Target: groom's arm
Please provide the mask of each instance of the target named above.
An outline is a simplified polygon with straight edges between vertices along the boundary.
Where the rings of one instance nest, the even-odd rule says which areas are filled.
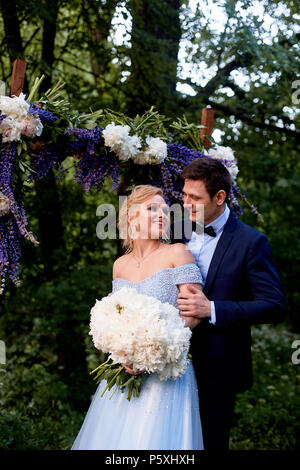
[[[266,323],[276,323],[283,320],[285,312],[285,303],[281,283],[273,262],[268,242],[265,235],[261,234],[253,244],[249,251],[246,264],[247,274],[251,288],[253,300],[246,301],[214,300],[215,318],[215,326],[225,326],[241,324],[245,324],[252,325]]]

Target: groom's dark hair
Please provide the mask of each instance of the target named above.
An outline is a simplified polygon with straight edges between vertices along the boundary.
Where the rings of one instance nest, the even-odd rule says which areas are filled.
[[[201,157],[193,161],[187,166],[183,170],[180,175],[181,179],[200,180],[204,182],[206,189],[209,194],[211,198],[220,190],[224,190],[226,193],[226,200],[228,203],[228,198],[230,191],[232,182],[230,174],[225,166],[218,160],[208,157]]]

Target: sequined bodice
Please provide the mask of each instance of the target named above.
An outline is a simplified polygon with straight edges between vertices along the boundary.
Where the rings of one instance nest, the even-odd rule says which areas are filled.
[[[132,281],[122,278],[116,278],[112,283],[112,292],[115,292],[119,290],[123,287],[133,287],[140,293],[150,295],[156,298],[162,302],[168,302],[177,307],[178,285],[188,283],[198,283],[202,284],[202,277],[199,269],[197,265],[192,263],[187,264],[172,268],[165,268],[156,272],[142,280],[138,281]]]

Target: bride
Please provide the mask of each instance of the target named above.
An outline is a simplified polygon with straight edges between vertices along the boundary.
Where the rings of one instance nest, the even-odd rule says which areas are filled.
[[[127,394],[117,390],[110,400],[108,393],[100,396],[106,385],[105,381],[100,382],[79,433],[71,449],[74,450],[203,450],[203,445],[197,386],[193,365],[190,360],[186,372],[176,380],[161,381],[155,373],[144,376],[140,395],[127,400]],[[184,244],[178,243],[170,245],[163,241],[164,235],[169,224],[169,209],[164,199],[162,189],[149,185],[139,185],[134,188],[121,207],[119,219],[119,230],[126,235],[122,241],[125,254],[114,261],[112,288],[113,293],[125,286],[134,287],[139,293],[151,295],[163,302],[168,302],[178,308],[176,295],[190,284],[197,288],[201,288],[202,277],[193,256]],[[192,330],[194,320],[190,317],[185,322]],[[123,364],[130,375],[134,373],[130,364]]]

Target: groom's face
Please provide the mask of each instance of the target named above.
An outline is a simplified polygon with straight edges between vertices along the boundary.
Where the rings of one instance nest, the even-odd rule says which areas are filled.
[[[204,223],[205,225],[215,218],[218,210],[218,205],[215,198],[211,198],[206,188],[204,181],[198,180],[185,179],[183,190],[184,202],[184,207],[189,211],[190,219],[193,221],[201,221],[201,217],[203,220],[203,210],[204,212]]]

